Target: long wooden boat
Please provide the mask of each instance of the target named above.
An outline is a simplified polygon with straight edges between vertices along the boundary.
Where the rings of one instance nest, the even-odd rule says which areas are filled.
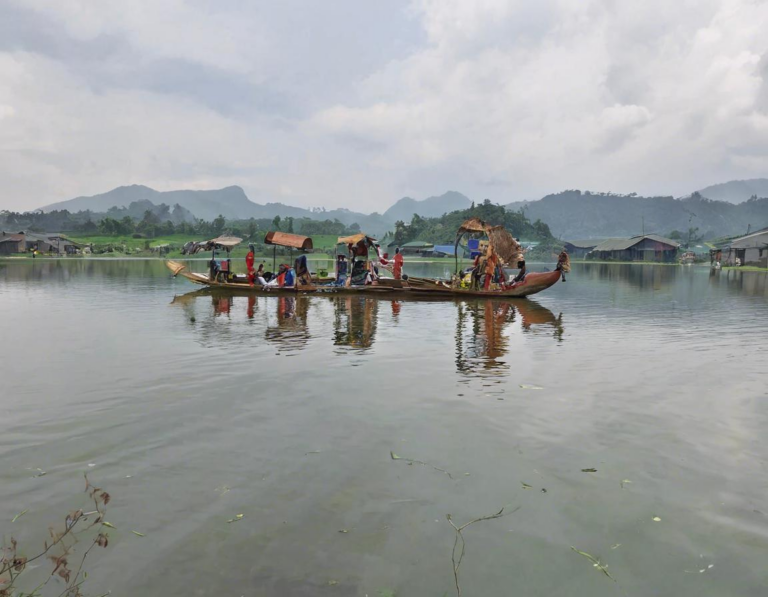
[[[318,283],[288,287],[250,286],[246,276],[231,276],[225,281],[218,279],[210,279],[208,274],[192,272],[181,262],[169,260],[165,264],[175,277],[179,275],[196,284],[212,288],[228,289],[264,295],[329,294],[350,294],[383,295],[394,293],[406,295],[437,298],[448,297],[520,298],[538,293],[554,285],[562,275],[560,271],[528,273],[522,281],[514,283],[503,289],[491,290],[480,290],[453,288],[448,282],[425,278],[410,278],[406,280],[395,280],[391,278],[381,278],[378,284],[359,286],[337,286]]]

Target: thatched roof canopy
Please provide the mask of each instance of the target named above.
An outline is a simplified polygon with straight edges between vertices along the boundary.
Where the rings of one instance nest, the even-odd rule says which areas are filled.
[[[457,236],[458,235],[469,232],[487,232],[492,227],[480,219],[475,217],[467,220],[460,226],[457,232]]]

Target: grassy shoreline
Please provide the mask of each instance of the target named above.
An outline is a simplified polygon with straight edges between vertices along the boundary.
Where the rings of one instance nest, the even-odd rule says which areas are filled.
[[[6,256],[0,256],[0,261],[25,261],[92,260],[139,260],[162,261],[170,259],[188,261],[207,261],[211,256],[207,253],[192,257],[183,255],[178,251],[174,251],[162,256],[142,254],[127,255],[119,252],[99,254],[68,256],[51,256],[39,255],[35,258],[28,254],[21,254]],[[680,267],[680,263],[664,263],[644,261],[620,261],[572,260],[572,264],[618,265]],[[405,263],[416,264],[437,264],[454,265],[456,260],[450,256],[440,258],[429,258],[405,259]],[[724,266],[720,269],[727,271],[743,271],[768,273],[768,268],[762,268],[754,266]],[[306,255],[309,262],[324,262],[332,264],[334,256],[321,253],[310,253]],[[256,254],[255,259],[256,263],[263,262],[270,264],[273,258],[272,254]],[[277,255],[277,261],[283,263],[293,260],[299,253],[294,251],[293,255]],[[231,259],[236,262],[245,259],[246,250],[232,252]],[[553,264],[557,259],[548,259],[529,260],[527,264]],[[459,263],[466,267],[472,263],[472,259],[460,259]],[[712,267],[706,263],[689,264],[701,268]]]

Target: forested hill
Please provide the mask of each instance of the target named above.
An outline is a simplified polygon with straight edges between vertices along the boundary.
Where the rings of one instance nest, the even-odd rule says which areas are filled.
[[[645,233],[667,234],[673,230],[686,231],[690,228],[698,228],[697,234],[705,238],[745,234],[749,225],[753,231],[768,226],[768,198],[758,199],[754,198],[739,204],[710,200],[697,193],[688,198],[678,199],[671,197],[649,197],[602,194],[570,190],[547,196],[538,201],[513,203],[507,206],[511,210],[523,209],[530,220],[541,220],[547,223],[554,236],[564,239],[604,238],[618,236],[630,236]]]
[[[475,217],[479,218],[492,225],[502,225],[516,237],[528,241],[540,241],[548,245],[554,240],[547,225],[540,221],[531,222],[520,210],[511,210],[487,200],[470,208],[456,211],[432,218],[423,218],[415,214],[408,225],[401,220],[396,223],[393,241],[402,244],[415,240],[420,240],[437,244],[453,244],[456,238],[456,233],[461,224],[468,219]]]

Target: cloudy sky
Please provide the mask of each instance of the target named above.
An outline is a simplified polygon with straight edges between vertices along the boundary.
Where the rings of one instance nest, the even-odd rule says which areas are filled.
[[[741,0],[411,0],[0,0],[0,209],[26,209],[135,182],[163,190],[241,185],[253,201],[382,211],[404,194],[419,198],[451,190],[504,203],[568,188],[681,195],[715,182],[768,175],[768,2]]]

